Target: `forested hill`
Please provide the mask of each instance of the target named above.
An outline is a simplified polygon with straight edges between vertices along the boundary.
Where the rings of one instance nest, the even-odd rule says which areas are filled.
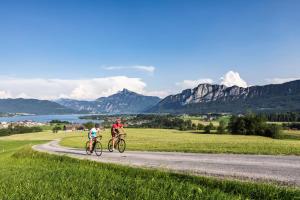
[[[77,111],[70,109],[60,105],[57,103],[45,100],[29,99],[25,99],[19,98],[17,99],[0,99],[0,112],[3,113],[19,113],[40,114],[38,115],[47,114],[69,114],[78,113]]]

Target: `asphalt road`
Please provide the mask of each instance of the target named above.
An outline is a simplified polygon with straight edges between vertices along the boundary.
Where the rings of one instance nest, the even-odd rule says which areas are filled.
[[[167,170],[186,173],[196,175],[203,175],[237,179],[248,180],[270,181],[285,185],[289,185],[300,186],[300,156],[280,156],[258,155],[219,154],[182,153],[170,152],[154,152],[128,151],[122,154],[115,152],[111,153],[104,150],[102,156],[98,157],[94,155],[86,155],[85,150],[64,147],[60,146],[58,140],[55,140],[48,143],[34,146],[34,150],[55,154],[64,155],[80,159],[85,159],[107,163],[112,163],[137,167],[162,169]]]

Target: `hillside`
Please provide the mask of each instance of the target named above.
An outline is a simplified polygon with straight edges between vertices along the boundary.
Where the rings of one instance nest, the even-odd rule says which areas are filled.
[[[29,99],[24,99],[20,98],[18,99],[0,99],[0,112],[3,113],[22,113],[37,114],[41,115],[46,114],[65,114],[78,113],[77,111],[70,109],[60,105],[57,103],[45,100]]]

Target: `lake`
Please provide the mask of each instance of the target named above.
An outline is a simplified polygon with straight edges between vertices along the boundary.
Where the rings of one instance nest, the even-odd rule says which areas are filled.
[[[22,116],[4,117],[0,117],[0,122],[13,122],[29,120],[32,121],[44,123],[49,122],[52,120],[69,121],[67,122],[74,123],[85,123],[91,121],[96,123],[100,123],[103,121],[99,120],[93,120],[79,119],[80,116],[88,116],[86,115],[81,115],[73,114],[71,115],[38,115]]]

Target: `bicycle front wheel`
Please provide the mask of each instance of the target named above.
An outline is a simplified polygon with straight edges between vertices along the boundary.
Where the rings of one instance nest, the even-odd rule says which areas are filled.
[[[113,144],[111,143],[113,143],[111,138],[108,143],[108,148],[109,152],[113,152]]]
[[[124,139],[120,139],[118,143],[118,150],[121,154],[122,153],[125,151],[126,147],[126,143]]]
[[[97,141],[94,148],[95,153],[97,156],[101,156],[102,154],[102,144],[98,141]]]

